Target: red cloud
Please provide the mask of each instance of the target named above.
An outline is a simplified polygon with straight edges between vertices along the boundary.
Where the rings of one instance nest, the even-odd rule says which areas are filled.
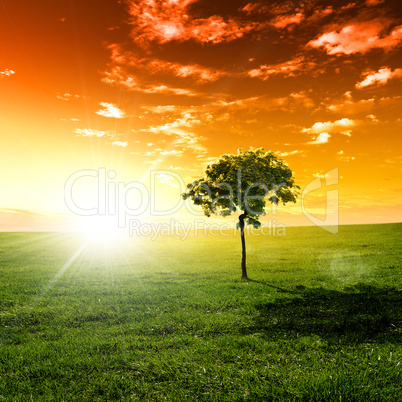
[[[140,85],[137,81],[136,77],[126,72],[123,68],[119,66],[115,66],[112,70],[104,72],[104,77],[102,78],[102,82],[113,85],[118,85],[123,86],[130,90],[142,93],[151,94],[162,94],[175,95],[194,96],[198,95],[197,93],[187,89],[180,88],[176,88],[161,84],[162,85],[151,84],[153,85]]]
[[[278,17],[273,21],[273,25],[277,28],[284,28],[292,24],[298,24],[304,19],[304,15],[303,14],[299,12],[299,13],[291,15],[283,15]]]
[[[226,42],[234,40],[255,29],[260,24],[254,23],[240,23],[232,19],[225,20],[220,16],[215,15],[208,18],[197,19],[191,18],[187,11],[188,6],[199,0],[141,0],[137,1],[131,0],[129,10],[132,17],[132,23],[134,27],[133,34],[136,40],[144,42],[155,41],[159,43],[166,43],[172,41],[184,41],[192,39],[204,43],[208,42],[215,43]]]
[[[261,65],[258,69],[254,69],[247,72],[250,77],[257,77],[263,80],[267,80],[271,75],[276,75],[280,74],[288,76],[295,76],[298,71],[308,70],[313,68],[317,65],[313,62],[306,61],[305,57],[298,57],[283,63],[272,65]]]
[[[291,0],[289,1],[284,0],[275,4],[265,2],[249,3],[239,10],[249,16],[254,15],[267,15],[268,19],[271,19],[269,23],[264,28],[271,26],[280,29],[286,28],[290,25],[295,25],[300,24],[303,20],[307,23],[315,23],[319,20],[334,12],[332,5],[324,8],[314,3],[302,3],[297,7],[295,6],[295,2]],[[260,29],[264,29],[263,25],[261,25]]]
[[[386,0],[366,0],[366,5],[369,6],[375,6],[383,3]]]
[[[352,23],[341,28],[339,32],[333,31],[325,33],[315,40],[310,41],[308,45],[315,48],[323,47],[328,54],[342,54],[365,53],[375,48],[382,48],[387,50],[397,46],[402,42],[402,25],[395,27],[388,35],[381,37],[381,34],[389,24],[378,20],[376,21],[369,21]]]
[[[117,44],[109,46],[112,52],[112,61],[118,65],[131,66],[139,70],[143,71],[145,70],[152,74],[162,72],[172,74],[176,76],[185,78],[189,77],[195,79],[200,82],[209,82],[217,80],[217,79],[222,76],[227,74],[222,71],[218,71],[203,67],[197,64],[185,64],[175,63],[154,58],[143,58],[137,57],[133,52],[122,52]]]
[[[249,3],[247,4],[242,9],[241,7],[241,11],[246,12],[244,13],[250,14],[254,12],[261,12],[261,10],[263,7],[263,5],[258,3]]]

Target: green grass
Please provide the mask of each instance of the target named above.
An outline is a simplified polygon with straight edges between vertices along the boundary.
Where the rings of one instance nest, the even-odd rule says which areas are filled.
[[[240,281],[240,238],[232,233],[219,237],[193,234],[183,242],[177,237],[159,237],[156,241],[134,238],[119,247],[98,247],[70,234],[52,233],[0,233],[0,401],[99,401],[122,400],[155,401],[399,401],[402,393],[402,307],[401,244],[402,224],[342,226],[338,235],[330,234],[319,228],[288,228],[286,236],[247,236],[249,281]]]

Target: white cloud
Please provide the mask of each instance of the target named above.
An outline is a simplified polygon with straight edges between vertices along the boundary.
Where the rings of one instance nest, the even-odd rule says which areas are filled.
[[[299,150],[292,150],[294,151],[284,152],[278,152],[278,155],[282,157],[285,157],[291,155],[300,154],[298,153],[302,153],[305,151]]]
[[[316,133],[329,132],[339,132],[348,136],[351,136],[349,128],[356,125],[355,121],[348,118],[343,118],[333,122],[329,121],[325,122],[316,122],[312,127],[303,129],[302,132],[312,133],[312,134]]]
[[[202,123],[200,120],[196,118],[190,113],[182,113],[181,117],[176,119],[171,122],[156,126],[151,126],[145,129],[142,129],[138,131],[165,135],[175,137],[172,142],[172,146],[177,146],[183,150],[188,149],[197,153],[206,153],[207,151],[205,147],[200,143],[204,138],[187,129]],[[174,151],[178,157],[180,155],[180,151]],[[171,153],[172,156],[175,153]]]
[[[102,131],[90,129],[76,129],[75,132],[80,135],[86,137],[94,136],[99,137],[103,137],[108,135],[109,134],[104,131]]]
[[[259,100],[262,98],[258,97],[253,97],[242,99],[238,99],[233,101],[229,101],[219,100],[213,103],[212,102],[212,106],[224,107],[237,108],[241,109],[242,108],[248,108],[252,106],[253,105],[257,105]]]
[[[390,80],[394,78],[402,78],[402,68],[395,69],[394,71],[387,67],[382,67],[377,72],[373,71],[369,71],[364,74],[365,78],[364,80],[356,84],[356,88],[360,89],[368,86],[377,85],[384,85]]]
[[[60,121],[67,122],[73,122],[75,123],[80,121],[80,119],[76,118],[68,118],[70,119],[64,118],[60,118]]]
[[[160,164],[162,161],[162,159],[157,159],[159,160],[148,161],[144,162],[148,164],[156,165]]]
[[[57,93],[56,98],[61,100],[68,101],[74,99],[78,99],[82,97],[79,95],[75,95],[68,93],[60,94],[62,93]]]
[[[114,131],[107,131],[85,128],[87,129],[76,129],[75,132],[78,135],[84,137],[91,137],[106,138],[113,141],[108,143],[117,146],[125,147],[129,144],[128,143],[124,141],[120,141],[116,132]]]
[[[125,116],[125,112],[120,109],[115,105],[111,103],[103,102],[98,103],[104,108],[94,113],[105,117],[118,118],[124,118]]]
[[[154,113],[158,114],[173,113],[182,112],[184,108],[185,109],[189,109],[189,108],[185,106],[173,105],[168,105],[148,106],[144,106],[146,105],[139,107],[143,110]]]
[[[188,89],[180,88],[175,88],[165,85],[152,85],[145,88],[143,88],[140,92],[151,94],[156,94],[154,93],[163,94],[172,94],[176,95],[193,96],[198,95],[192,91]]]
[[[166,156],[182,156],[184,151],[180,150],[171,150],[169,151],[161,151],[160,154]]]
[[[379,121],[375,115],[371,114],[370,114],[366,116],[367,118],[374,122],[379,122]]]
[[[323,132],[316,136],[314,140],[310,142],[307,143],[309,144],[322,144],[327,143],[329,139],[331,136],[329,133]]]
[[[128,144],[128,142],[116,141],[115,141],[111,144],[114,145],[124,147],[126,147]]]
[[[0,71],[0,79],[10,76],[15,74],[15,71],[7,69],[3,70],[5,71]]]
[[[147,129],[140,130],[142,131],[146,131],[155,133],[159,133],[164,132],[162,133],[168,134],[172,132],[178,128],[186,127],[188,128],[201,123],[201,121],[193,116],[191,113],[183,113],[181,118],[179,118],[170,123],[167,123],[163,125],[156,126],[152,126]]]
[[[179,186],[177,182],[177,179],[168,174],[164,173],[158,173],[156,176],[157,179],[160,184],[163,184],[171,186],[177,188],[179,188]]]
[[[386,37],[381,37],[381,34],[391,23],[378,19],[363,22],[357,21],[339,28],[339,32],[335,31],[326,32],[316,39],[309,42],[308,45],[315,48],[324,48],[328,54],[341,54],[366,53],[372,49],[379,48],[387,50],[399,45],[402,40],[402,25],[395,27]]]

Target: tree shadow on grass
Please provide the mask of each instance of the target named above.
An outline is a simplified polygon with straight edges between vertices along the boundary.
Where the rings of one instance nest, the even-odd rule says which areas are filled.
[[[292,298],[280,299],[274,302],[257,305],[258,315],[255,320],[255,324],[251,330],[255,332],[264,332],[268,337],[279,338],[290,338],[295,337],[317,335],[329,342],[363,343],[367,342],[386,343],[400,343],[402,339],[402,291],[387,287],[380,288],[364,284],[359,284],[341,291],[330,290],[321,288],[300,288],[296,291],[288,291],[296,295]]]

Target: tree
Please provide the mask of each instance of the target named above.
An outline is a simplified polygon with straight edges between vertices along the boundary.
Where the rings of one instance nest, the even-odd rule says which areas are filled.
[[[244,231],[246,223],[257,228],[261,226],[259,219],[261,215],[265,215],[266,202],[273,204],[292,202],[296,202],[299,187],[295,185],[291,170],[283,160],[276,157],[272,151],[265,152],[263,148],[251,149],[244,152],[240,148],[237,155],[230,154],[221,156],[215,163],[207,166],[204,177],[197,180],[187,185],[187,191],[181,195],[183,199],[191,199],[195,205],[201,206],[205,215],[209,217],[213,215],[227,216],[237,211],[241,212],[237,226],[240,230],[242,249],[242,260],[241,264],[242,274],[242,279],[247,279],[246,260],[246,251]]]

